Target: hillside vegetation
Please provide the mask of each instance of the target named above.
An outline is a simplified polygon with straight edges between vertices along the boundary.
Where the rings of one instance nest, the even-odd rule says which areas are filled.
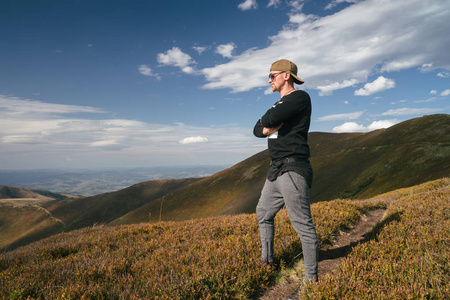
[[[54,201],[38,202],[26,205],[18,205],[17,201],[9,200],[0,203],[0,236],[0,249],[6,249],[11,250],[17,247],[57,233],[110,222],[143,205],[159,198],[169,192],[196,181],[200,179],[189,178],[176,180],[156,180],[137,184],[117,192],[102,194],[95,197],[75,198]]]
[[[342,134],[313,132],[308,136],[311,149],[311,161],[314,171],[313,186],[310,193],[312,202],[326,201],[338,198],[347,199],[363,199],[400,188],[411,186],[450,175],[450,115],[432,115],[406,121],[389,128],[366,133],[346,133]],[[144,218],[134,218],[136,211],[113,224],[128,224],[146,221],[150,213],[153,221],[166,220],[187,220],[195,218],[244,213],[253,213],[260,195],[270,163],[267,149],[251,157],[228,169],[172,192],[159,199],[137,209]]]
[[[76,196],[32,189],[15,187],[4,186],[0,185],[0,249],[13,244],[20,240],[22,245],[29,243],[56,233],[60,233],[64,226],[59,222],[54,219],[50,212],[42,207],[43,203],[66,199],[70,197],[76,198]]]
[[[323,277],[318,284],[312,285],[301,293],[302,297],[316,299],[450,299],[450,182],[448,178],[427,183],[419,186],[399,190],[384,195],[376,199],[388,204],[388,216],[385,220],[389,220],[374,239],[367,243],[354,248],[352,252],[344,261],[336,273]]]
[[[259,264],[260,249],[258,224],[254,214],[233,215],[180,222],[163,222],[109,227],[97,226],[56,235],[10,252],[0,254],[0,297],[13,299],[242,299],[250,299],[275,282],[277,274],[275,270]],[[450,222],[449,179],[445,178],[420,185],[387,193],[367,200],[336,200],[312,204],[312,211],[321,245],[332,242],[335,235],[351,227],[365,211],[387,206],[388,214],[375,230],[373,238],[370,242],[356,246],[337,272],[326,276],[302,292],[312,299],[377,298],[390,299],[409,298],[444,299],[450,297],[449,242]],[[286,211],[282,210],[276,217],[276,248],[275,258],[285,267],[290,267],[299,259],[298,254],[301,246],[297,236],[290,225]]]
[[[71,197],[77,197],[71,195],[56,193],[40,190],[24,188],[4,186],[5,185],[0,185],[0,199],[16,199],[21,198],[41,200],[52,200],[59,199],[57,200],[65,199]]]

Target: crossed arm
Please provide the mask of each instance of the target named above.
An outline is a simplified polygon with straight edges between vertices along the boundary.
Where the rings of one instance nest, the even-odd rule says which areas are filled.
[[[254,131],[254,135],[257,137],[265,138],[273,133],[278,131],[283,125],[283,123],[282,123],[279,125],[278,126],[269,128],[270,127],[265,127],[261,124],[261,120],[257,120],[259,121],[255,124]]]
[[[283,123],[282,123],[276,127],[271,128],[263,127],[262,133],[264,134],[262,135],[268,136],[274,133],[275,132],[277,132],[283,125]]]
[[[306,109],[310,109],[310,100],[309,95],[304,92],[297,91],[295,97],[290,96],[282,102],[278,102],[271,108],[259,119],[255,125],[253,133],[257,137],[264,138],[279,130],[289,119]]]

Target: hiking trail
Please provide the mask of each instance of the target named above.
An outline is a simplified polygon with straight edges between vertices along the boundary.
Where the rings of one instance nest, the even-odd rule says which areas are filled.
[[[367,242],[370,238],[370,234],[377,224],[382,220],[386,213],[386,209],[379,209],[366,212],[356,224],[347,232],[343,232],[335,238],[335,242],[331,245],[324,245],[319,251],[319,255],[318,274],[319,278],[336,270],[341,262],[356,245]],[[280,282],[266,290],[264,294],[257,298],[259,300],[272,300],[287,299],[298,300],[297,295],[299,286],[303,279],[304,269],[303,264],[303,260],[299,260],[292,269],[281,270]]]

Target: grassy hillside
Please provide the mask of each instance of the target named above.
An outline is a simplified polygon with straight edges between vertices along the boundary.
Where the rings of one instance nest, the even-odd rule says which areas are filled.
[[[50,192],[46,191],[32,189],[17,187],[12,187],[8,186],[0,185],[0,199],[11,199],[24,198],[42,200],[65,199],[69,197],[76,197],[70,195]]]
[[[264,153],[260,153],[230,168],[179,189],[171,192],[158,199],[139,208],[134,212],[130,213],[120,220],[116,220],[113,224],[119,224],[123,222],[135,223],[141,221],[147,221],[150,213],[152,221],[167,220],[182,220],[240,213],[253,212],[260,193],[261,188],[264,182],[268,164],[268,159]],[[139,213],[142,218],[137,218]]]
[[[275,282],[276,271],[259,264],[259,234],[256,216],[252,214],[243,214],[238,216],[218,217],[181,222],[167,222],[109,227],[97,226],[60,234],[7,253],[0,254],[0,297],[15,299],[39,298],[70,299],[249,299]],[[321,245],[331,241],[336,234],[354,224],[365,211],[381,207],[388,207],[387,217],[375,230],[376,236],[369,242],[355,247],[338,271],[322,278],[318,284],[314,284],[304,291],[310,299],[379,298],[387,299],[410,298],[444,299],[450,297],[450,283],[448,238],[450,230],[450,179],[443,179],[385,194],[373,199],[355,201],[343,200],[316,203],[311,206]],[[284,267],[290,267],[299,259],[298,254],[301,245],[290,225],[286,211],[282,210],[276,219],[276,234],[275,257]]]
[[[43,202],[33,205],[21,206],[5,203],[0,205],[0,230],[2,237],[0,244],[0,249],[13,249],[17,247],[63,231],[68,231],[98,224],[108,223],[145,204],[152,202],[170,191],[175,190],[185,185],[200,180],[191,178],[176,180],[158,180],[140,183],[117,192],[103,194],[93,197],[77,198],[71,198],[60,200]]]
[[[46,202],[64,199],[75,196],[25,188],[4,186],[0,186],[0,250],[8,246],[13,245],[16,241],[20,240],[22,244],[26,244],[48,236],[53,234],[60,233],[64,227],[62,223],[54,219],[42,206]]]
[[[29,204],[25,205],[21,204],[4,203],[0,203],[0,250],[9,250],[21,245],[27,244],[54,234],[61,233],[64,229],[64,225],[56,221],[44,210],[37,204]]]
[[[108,223],[145,204],[150,203],[172,191],[182,188],[183,186],[191,184],[199,180],[199,178],[188,178],[186,179],[172,179],[156,180],[140,183],[119,191],[78,199],[50,203],[45,207],[56,217],[62,220],[66,223],[66,229],[71,230],[99,224]]]
[[[314,185],[311,193],[313,201],[324,201],[338,197],[343,198],[365,198],[396,189],[411,186],[450,175],[450,116],[441,114],[422,117],[406,121],[386,129],[360,134],[336,134],[332,137],[322,133],[311,134],[310,141],[312,156],[311,160],[315,173]]]
[[[314,180],[311,195],[311,202],[326,201],[337,198],[362,199],[404,187],[411,186],[450,175],[450,115],[432,115],[403,122],[389,128],[366,133],[346,133],[342,134],[313,132],[309,136],[312,157],[311,161],[314,171]],[[159,199],[139,208],[121,220],[115,221],[114,224],[127,224],[147,221],[150,213],[153,221],[166,220],[185,220],[202,217],[254,212],[263,185],[270,161],[267,151],[263,151],[226,170],[170,193]]]
[[[449,246],[450,230],[450,182],[449,178],[431,182],[418,186],[384,194],[378,198],[388,204],[388,216],[383,228],[379,229],[379,234],[369,242],[355,247],[352,252],[343,262],[338,270],[333,274],[323,277],[318,284],[312,285],[301,293],[302,299],[444,299],[450,299],[450,250]]]

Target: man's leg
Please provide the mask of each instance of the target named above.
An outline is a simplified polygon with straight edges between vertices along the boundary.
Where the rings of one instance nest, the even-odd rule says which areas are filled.
[[[262,249],[262,255],[261,257],[264,262],[273,262],[273,257],[274,230],[275,232],[274,220],[276,213],[282,208],[284,204],[281,195],[276,186],[277,186],[276,181],[272,182],[267,179],[262,191],[258,204],[256,208],[256,212],[258,219],[260,230]]]
[[[315,228],[313,224],[310,207],[309,192],[309,188],[304,178],[296,172],[287,172],[278,178],[279,182],[281,186],[281,190],[292,225],[298,234],[300,238],[302,246],[305,269],[305,278],[308,280],[313,280],[317,279],[318,273],[318,240]]]

